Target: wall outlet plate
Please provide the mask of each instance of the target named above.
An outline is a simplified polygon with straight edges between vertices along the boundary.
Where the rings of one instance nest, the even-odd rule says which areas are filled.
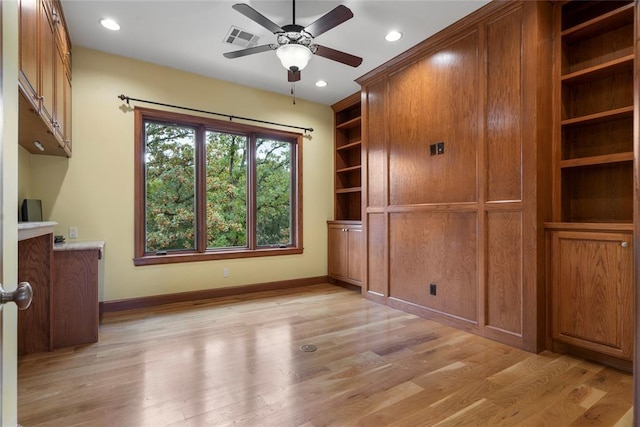
[[[429,285],[429,291],[430,295],[435,296],[436,296],[437,290],[437,285],[432,283],[432,284]]]

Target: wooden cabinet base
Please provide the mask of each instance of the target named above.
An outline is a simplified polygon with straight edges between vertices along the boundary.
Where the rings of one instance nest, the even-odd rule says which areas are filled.
[[[33,290],[33,298],[31,306],[26,310],[18,312],[18,354],[21,355],[51,350],[50,316],[51,290],[51,263],[53,240],[52,234],[46,234],[18,242],[18,280],[29,282]]]
[[[333,279],[354,285],[361,286],[363,273],[363,247],[362,226],[360,221],[328,221],[328,276]]]
[[[54,291],[52,324],[53,346],[55,348],[97,342],[99,321],[98,306],[98,265],[99,253],[97,249],[87,250],[55,251],[54,256],[53,277]]]

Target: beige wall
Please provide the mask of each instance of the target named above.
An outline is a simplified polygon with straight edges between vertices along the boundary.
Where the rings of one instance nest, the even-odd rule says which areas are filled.
[[[107,301],[144,296],[327,275],[327,255],[326,221],[332,217],[333,117],[331,107],[299,100],[294,106],[290,97],[271,93],[82,48],[73,48],[73,157],[68,159],[30,154],[30,197],[42,199],[45,219],[59,222],[54,233],[68,236],[68,226],[78,226],[80,240],[102,240],[106,242],[101,300]],[[303,141],[303,167],[304,255],[218,261],[208,261],[170,265],[133,267],[134,137],[134,114],[116,97],[121,94],[132,97],[212,111],[313,128],[312,138]],[[222,270],[229,268],[230,278],[222,278]]]
[[[29,198],[32,192],[31,187],[31,154],[20,145],[18,148],[18,173],[19,171],[18,180],[18,208],[20,208],[22,202],[25,198]]]

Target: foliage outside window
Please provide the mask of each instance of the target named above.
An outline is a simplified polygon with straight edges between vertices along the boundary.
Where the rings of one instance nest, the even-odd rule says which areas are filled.
[[[135,265],[168,263],[215,259],[302,253],[301,206],[299,199],[301,184],[301,135],[241,124],[179,114],[136,108],[136,150]]]

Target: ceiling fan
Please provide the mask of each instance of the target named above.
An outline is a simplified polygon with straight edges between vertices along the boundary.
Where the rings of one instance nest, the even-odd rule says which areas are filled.
[[[293,0],[293,23],[282,27],[279,26],[247,4],[239,3],[231,6],[237,11],[272,32],[276,35],[276,43],[268,44],[230,52],[224,53],[225,57],[231,59],[267,51],[275,50],[278,57],[288,72],[288,82],[295,82],[300,80],[300,73],[314,54],[354,67],[359,66],[362,62],[362,58],[324,46],[313,43],[314,38],[350,19],[354,16],[350,9],[343,5],[338,6],[309,25],[305,27],[295,24],[295,0]]]

